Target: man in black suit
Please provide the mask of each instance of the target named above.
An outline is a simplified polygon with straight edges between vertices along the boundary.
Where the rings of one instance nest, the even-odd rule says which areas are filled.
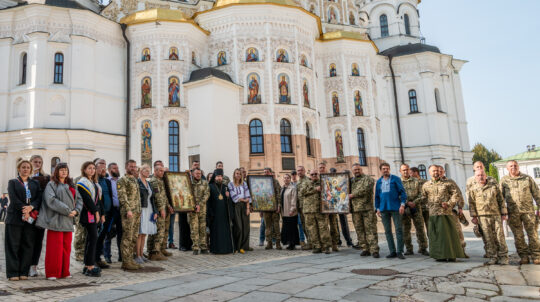
[[[0,221],[5,221],[6,213],[7,215],[8,200],[7,193],[3,193],[5,194],[2,194],[2,198],[0,200]]]

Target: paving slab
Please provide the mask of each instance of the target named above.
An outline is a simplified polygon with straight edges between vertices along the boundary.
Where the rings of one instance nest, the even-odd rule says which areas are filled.
[[[96,301],[100,301],[104,302],[113,301],[120,299],[137,294],[137,292],[125,290],[105,290],[107,291],[103,291],[96,293],[92,294],[92,299],[96,299]],[[88,297],[79,297],[67,300],[71,302],[88,301]],[[11,296],[10,299],[12,298]]]
[[[255,291],[229,301],[234,302],[252,302],[256,301],[257,302],[280,302],[285,300],[289,298],[291,296],[290,295],[278,293],[273,293],[257,291]]]
[[[460,286],[455,282],[441,282],[436,284],[437,290],[438,292],[450,294],[459,295],[464,295],[465,293],[465,289],[461,286]]]
[[[281,282],[265,287],[260,288],[259,290],[262,291],[266,291],[271,292],[288,294],[293,295],[300,292],[313,287],[315,286],[312,284],[307,284],[295,281],[296,280],[291,280],[289,281],[285,281]]]
[[[418,292],[420,293],[416,293],[411,297],[419,301],[424,302],[442,302],[447,301],[453,297],[453,295],[441,293],[429,292]]]
[[[457,295],[449,302],[482,302],[486,301],[484,299],[480,299],[472,297]]]
[[[299,278],[295,279],[298,282],[311,284],[318,285],[323,284],[337,280],[347,278],[353,276],[354,276],[354,274],[348,273],[341,273],[329,271],[328,272],[324,272]]]
[[[533,298],[537,299],[540,298],[540,287],[532,286],[522,286],[506,285],[502,285],[501,287],[503,295],[506,296],[522,298]]]
[[[498,292],[499,290],[498,286],[490,283],[476,282],[462,282],[457,285],[467,288],[480,289],[494,291]]]
[[[244,294],[239,292],[232,292],[214,289],[208,290],[200,292],[196,294],[176,299],[171,301],[194,302],[208,301],[217,302],[222,302],[230,300],[238,297]]]
[[[317,286],[310,289],[295,294],[296,297],[327,300],[328,301],[334,301],[339,299],[345,296],[354,291],[354,289],[340,287],[334,286]]]
[[[537,270],[527,270],[522,272],[526,282],[528,286],[540,286],[540,267],[538,266],[537,265]]]
[[[391,301],[391,297],[385,296],[366,294],[352,293],[346,296],[341,300],[337,300],[340,302],[353,302],[351,301],[358,302],[389,302]]]
[[[507,271],[499,270],[494,272],[497,282],[502,285],[517,285],[526,286],[527,284],[521,272],[517,271]]]
[[[155,302],[163,302],[168,301],[175,298],[177,296],[156,295],[152,292],[147,292],[121,299],[114,301],[125,302],[146,302],[150,301]]]

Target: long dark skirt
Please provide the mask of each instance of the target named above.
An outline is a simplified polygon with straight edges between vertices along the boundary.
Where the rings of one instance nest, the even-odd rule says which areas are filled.
[[[299,239],[298,222],[298,216],[296,215],[292,217],[282,217],[282,222],[281,240],[284,245],[298,245],[300,241]]]
[[[429,216],[429,249],[430,257],[437,259],[446,259],[465,258],[465,254],[461,245],[460,240],[453,221],[453,217],[448,215]]]

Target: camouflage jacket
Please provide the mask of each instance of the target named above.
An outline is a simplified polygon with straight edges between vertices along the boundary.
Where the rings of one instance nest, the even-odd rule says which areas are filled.
[[[415,204],[417,206],[421,206],[422,202],[423,199],[421,190],[422,188],[420,181],[415,178],[411,177],[408,178],[410,179],[404,179],[402,176],[401,180],[405,189],[407,197],[407,202],[411,202]]]
[[[136,178],[132,176],[125,175],[118,180],[117,185],[117,191],[121,214],[124,215],[129,211],[133,213],[141,213],[141,202],[140,197],[139,186],[138,182]]]
[[[444,177],[442,177],[442,180],[449,182],[454,188],[456,191],[458,195],[458,199],[457,199],[456,203],[459,209],[463,209],[463,208],[465,204],[463,195],[459,187],[455,181],[451,179]]]
[[[466,191],[468,191],[471,186],[477,183],[476,182],[475,176],[471,176],[473,177],[469,177],[466,182]],[[487,176],[487,181],[495,180],[496,181],[493,177],[489,176]]]
[[[200,212],[206,212],[206,204],[208,199],[210,195],[210,189],[207,181],[201,179],[201,180],[197,181],[193,178],[192,188],[193,186],[193,191],[195,199],[195,205],[199,205],[200,207]]]
[[[534,213],[534,208],[533,199],[535,200],[536,206],[540,208],[540,195],[538,186],[532,178],[528,175],[522,173],[517,177],[512,177],[507,175],[502,178],[500,184],[502,194],[507,204],[508,211],[510,214],[515,213]]]
[[[166,210],[167,206],[169,205],[169,201],[165,189],[165,185],[163,179],[160,179],[154,176],[150,178],[149,182],[155,195],[156,209],[159,211]]]
[[[507,214],[506,204],[505,203],[498,185],[495,179],[490,178],[484,186],[474,181],[467,190],[467,198],[469,202],[470,215],[473,217],[479,216]]]
[[[439,179],[440,180],[432,180],[426,182],[422,187],[422,196],[426,199],[430,217],[431,216],[446,215],[452,215],[452,209],[456,204],[459,198],[459,196],[454,186],[450,182]],[[445,210],[442,206],[443,201],[448,203],[448,206]]]
[[[304,182],[300,191],[299,190],[299,195],[301,195],[303,199],[303,213],[320,213],[321,197],[321,193],[315,189],[321,185],[320,180],[315,181],[309,180]]]
[[[307,181],[309,181],[309,178],[306,176],[302,177],[300,177],[297,184],[296,183],[297,193],[298,191],[297,197],[298,203],[297,208],[303,208],[303,200],[299,194],[303,184]]]
[[[427,201],[421,193],[420,203],[421,207],[423,210],[427,210]],[[423,186],[427,181],[426,179],[420,178],[415,179],[419,182],[420,186],[420,191],[421,191]]]
[[[273,178],[274,192],[274,194],[276,198],[276,202],[278,206],[282,206],[281,193],[281,187],[278,180],[275,178]]]
[[[373,178],[367,175],[363,174],[358,177],[353,177],[351,180],[351,193],[353,196],[351,200],[351,212],[357,212],[361,211],[374,210],[374,201],[373,197],[374,191],[374,182]]]
[[[228,176],[224,175],[223,176],[223,184],[227,187],[230,182],[230,178]]]

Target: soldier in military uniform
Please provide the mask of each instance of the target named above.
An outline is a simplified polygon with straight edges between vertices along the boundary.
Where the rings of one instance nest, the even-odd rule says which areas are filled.
[[[536,203],[537,208],[540,208],[540,193],[537,185],[534,180],[530,176],[520,172],[518,163],[512,159],[506,165],[509,175],[504,176],[501,180],[501,192],[506,202],[509,216],[508,223],[513,234],[516,248],[518,253],[521,258],[521,264],[529,264],[529,254],[532,258],[534,264],[540,264],[540,243],[537,230],[535,213],[533,199]],[[525,241],[523,230],[524,228],[526,232],[529,240],[528,246]],[[536,215],[540,216],[539,210],[537,210]]]
[[[485,167],[482,161],[477,161],[473,163],[473,171],[475,172],[479,170],[485,171]],[[475,174],[467,179],[466,186],[466,191],[468,191],[469,190],[471,186],[476,184],[476,179]],[[485,237],[482,232],[480,232],[482,240],[484,244],[484,248],[485,252],[483,256],[484,258],[488,258],[486,249],[487,243]],[[490,176],[487,176],[487,180],[488,182],[493,180],[496,181],[495,179]]]
[[[432,179],[425,183],[422,188],[422,195],[427,201],[430,216],[428,225],[430,230],[429,243],[430,256],[438,261],[455,261],[456,258],[464,258],[465,255],[459,241],[459,237],[455,225],[452,210],[458,201],[459,197],[458,193],[455,188],[450,182],[442,180],[437,165],[432,165],[428,168]]]
[[[422,214],[425,227],[426,235],[429,236],[428,228],[429,214],[429,209],[428,209],[426,200],[422,197],[421,196],[420,203],[420,209],[422,210]],[[417,167],[411,167],[410,169],[411,177],[415,178],[420,184],[420,190],[427,181],[427,179],[423,179],[420,175],[419,170]]]
[[[137,170],[136,162],[133,160],[128,160],[126,163],[126,175],[120,178],[117,183],[118,200],[119,199],[123,233],[121,245],[121,253],[123,261],[122,266],[123,269],[132,270],[136,270],[141,268],[140,264],[135,263],[133,258],[134,244],[138,236],[140,222],[141,204],[140,199],[139,186],[136,178]]]
[[[332,250],[337,252],[338,251],[339,251],[338,247],[340,239],[340,234],[338,224],[339,226],[338,214],[329,214],[328,216],[329,220],[330,236],[331,234],[332,244]],[[326,164],[322,162],[318,164],[319,175],[326,173],[327,173],[326,168]]]
[[[280,223],[281,201],[281,187],[279,183],[275,177],[273,178],[274,186],[274,194],[276,198],[277,206],[277,212],[264,212],[263,217],[265,225],[265,236],[267,241],[267,245],[264,249],[273,249],[273,239],[276,243],[276,249],[280,250],[282,249],[280,241],[281,239],[280,226],[279,221]],[[264,168],[264,174],[267,175],[273,176],[271,168]]]
[[[355,163],[352,168],[354,178],[351,179],[351,194],[349,194],[353,223],[356,231],[358,242],[358,246],[362,249],[361,256],[367,256],[371,255],[375,258],[380,258],[379,251],[377,229],[377,219],[375,213],[373,197],[374,179],[369,176],[364,174],[360,165],[361,164]]]
[[[149,259],[153,261],[158,261],[167,260],[167,257],[161,252],[162,248],[162,243],[166,238],[168,230],[168,225],[166,221],[169,203],[165,189],[165,185],[163,180],[164,168],[162,165],[154,165],[154,173],[149,182],[155,195],[156,210],[158,211],[158,217],[156,222],[157,230],[156,234],[150,235],[147,240],[147,250],[149,254]]]
[[[467,197],[469,202],[470,212],[473,224],[478,225],[480,227],[486,242],[485,248],[487,255],[490,260],[487,264],[494,264],[498,263],[502,265],[508,264],[508,251],[502,225],[502,221],[507,219],[507,211],[505,202],[503,198],[497,182],[493,179],[488,180],[484,169],[478,169],[475,173],[475,177],[476,181],[467,188]]]
[[[441,180],[449,182],[456,192],[457,196],[456,205],[458,209],[457,212],[453,211],[452,212],[454,219],[454,224],[459,236],[461,245],[465,254],[465,258],[469,258],[465,252],[466,242],[464,238],[460,221],[460,216],[463,216],[463,208],[465,204],[463,195],[457,184],[454,180],[447,178],[445,174],[446,172],[443,167],[439,165],[438,167],[439,173]]]
[[[302,245],[302,250],[307,250],[311,249],[310,238],[308,232],[307,234],[307,229],[305,226],[305,216],[303,212],[303,201],[300,195],[298,193],[298,203],[297,208],[300,219],[302,224],[302,228],[306,238],[306,243]],[[297,192],[300,192],[302,186],[304,182],[309,181],[310,181],[308,177],[306,175],[306,171],[304,167],[302,166],[298,166],[296,172],[297,170],[298,178],[298,183],[296,184]]]
[[[206,244],[206,206],[210,193],[208,182],[202,179],[202,174],[201,170],[197,168],[192,171],[192,184],[195,201],[195,212],[188,213],[188,218],[190,226],[193,254],[195,255],[199,254],[199,249],[202,254],[208,254],[208,248]]]
[[[420,181],[410,176],[410,172],[409,165],[403,163],[400,168],[401,178],[407,197],[406,208],[405,213],[402,218],[405,245],[406,249],[405,255],[414,255],[411,234],[412,224],[413,222],[416,232],[416,236],[420,254],[428,256],[427,247],[428,247],[427,240],[424,230],[424,224],[421,206],[422,198]]]
[[[312,170],[310,174],[311,180],[304,182],[299,193],[303,200],[303,209],[305,217],[306,228],[310,236],[310,241],[313,249],[312,253],[320,253],[324,250],[325,254],[330,254],[331,239],[330,236],[328,214],[322,214],[320,209],[321,205],[321,184],[316,170]]]

